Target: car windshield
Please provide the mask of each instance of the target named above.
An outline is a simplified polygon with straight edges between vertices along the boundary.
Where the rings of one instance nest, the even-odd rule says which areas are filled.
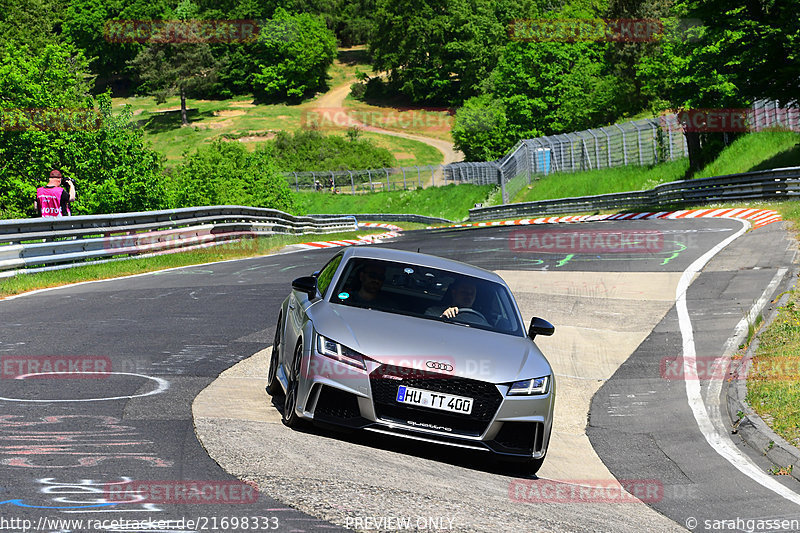
[[[525,335],[515,305],[506,287],[499,283],[475,277],[417,265],[363,258],[352,258],[345,266],[342,274],[329,299],[331,303],[435,320],[518,336]]]

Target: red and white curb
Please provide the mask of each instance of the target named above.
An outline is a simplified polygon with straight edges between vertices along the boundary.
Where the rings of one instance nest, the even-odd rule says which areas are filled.
[[[756,228],[762,227],[774,222],[782,220],[780,214],[773,210],[737,208],[733,209],[705,209],[662,212],[624,213],[597,215],[546,217],[531,219],[523,219],[465,224],[456,224],[448,227],[484,227],[514,225],[551,224],[562,223],[575,223],[614,220],[642,220],[696,218],[732,218],[748,220]]]
[[[349,239],[332,241],[319,241],[303,243],[297,245],[298,249],[307,249],[330,248],[346,246],[361,245],[377,243],[387,239],[397,237],[403,228],[390,224],[380,223],[359,223],[358,226],[368,228],[383,228],[389,230],[383,233],[363,236],[356,240]]]

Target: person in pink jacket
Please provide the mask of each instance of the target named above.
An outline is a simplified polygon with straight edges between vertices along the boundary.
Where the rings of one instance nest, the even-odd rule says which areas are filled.
[[[60,171],[55,169],[50,172],[48,184],[37,189],[36,199],[35,203],[37,211],[41,217],[55,217],[71,215],[70,207],[70,203],[75,201],[76,195],[74,183],[71,178],[64,178]],[[63,188],[66,184],[67,189]]]

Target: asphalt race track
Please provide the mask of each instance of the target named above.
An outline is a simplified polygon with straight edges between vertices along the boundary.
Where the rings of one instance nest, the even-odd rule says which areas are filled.
[[[768,300],[792,283],[794,250],[780,222],[745,233],[742,222],[728,219],[683,219],[409,232],[386,246],[436,254],[497,271],[510,283],[527,321],[534,313],[556,324],[555,336],[537,341],[555,368],[559,385],[554,438],[538,479],[521,479],[512,468],[480,455],[403,441],[320,431],[294,432],[276,422],[281,415],[263,391],[264,351],[272,342],[279,303],[287,295],[291,280],[318,269],[336,250],[316,250],[178,269],[129,278],[76,285],[0,301],[0,529],[52,531],[336,531],[344,528],[398,530],[408,518],[412,529],[467,531],[683,531],[737,531],[736,519],[800,519],[800,487],[790,476],[760,476],[770,467],[761,454],[728,437],[717,386],[706,380],[694,381],[665,376],[664,365],[682,355],[690,339],[698,361],[721,356],[740,321],[769,286]],[[608,500],[556,487],[579,487],[616,478],[642,497]],[[607,236],[635,233],[648,243],[643,249],[619,250]],[[192,484],[216,487],[200,501],[163,492]],[[83,365],[81,374],[46,373],[57,361]],[[259,484],[258,498],[233,475]],[[711,250],[707,263],[696,262]]]

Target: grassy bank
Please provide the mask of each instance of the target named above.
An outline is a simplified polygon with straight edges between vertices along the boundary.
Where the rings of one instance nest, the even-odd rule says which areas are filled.
[[[635,167],[631,166],[574,173],[555,173],[537,180],[533,184],[522,189],[512,201],[516,202],[523,202],[602,194],[649,189],[663,183],[681,179],[688,168],[688,160],[684,159],[648,167]]]
[[[776,319],[759,333],[759,343],[756,350],[747,384],[747,401],[774,431],[793,445],[800,446],[800,290],[793,289],[788,292],[786,304],[779,309]],[[788,201],[774,206],[781,214],[784,219],[792,223],[795,237],[800,235],[800,202]]]
[[[694,175],[693,178],[699,178],[800,165],[800,134],[792,132],[770,131],[749,134],[739,138],[724,150],[716,159]]]
[[[555,173],[545,177],[522,189],[512,201],[519,202],[642,190],[649,189],[662,183],[683,179],[688,167],[688,159],[684,159],[648,167],[631,166],[574,173]],[[743,136],[724,149],[716,159],[691,177],[698,178],[775,168],[800,165],[800,134],[791,132],[759,132]]]
[[[446,185],[448,186],[402,191],[388,191],[357,195],[304,192],[296,193],[299,213],[306,214],[408,213],[439,217],[455,221],[464,219],[474,204],[484,202],[493,187],[472,185]]]

